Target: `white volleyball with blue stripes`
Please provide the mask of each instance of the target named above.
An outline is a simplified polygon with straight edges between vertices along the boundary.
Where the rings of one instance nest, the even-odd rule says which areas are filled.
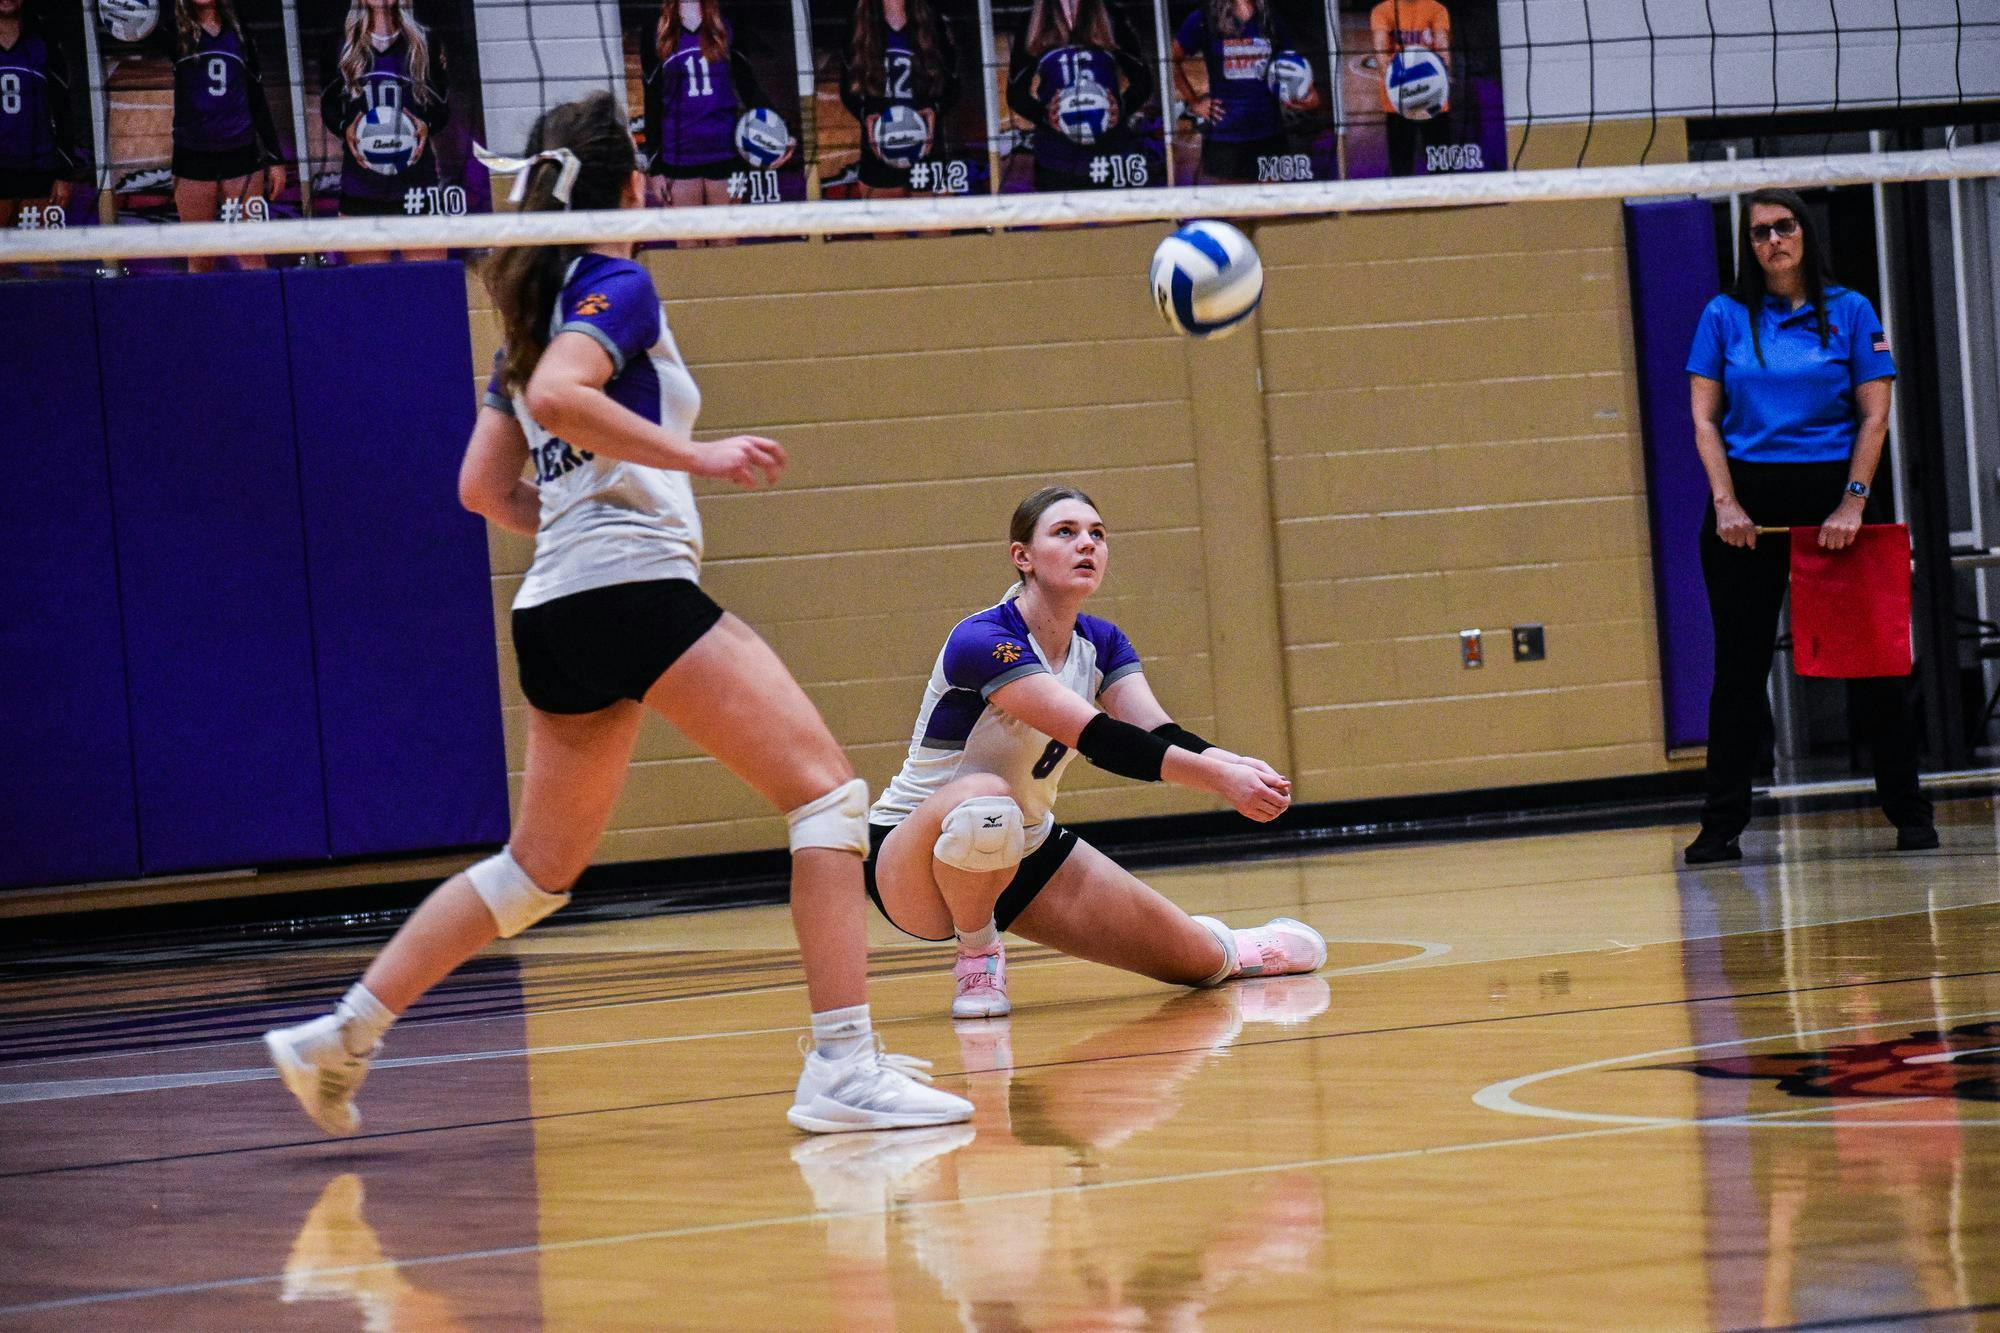
[[[890,106],[875,119],[872,137],[875,151],[883,161],[899,166],[910,166],[927,155],[931,142],[930,125],[919,112],[909,105],[898,103]]]
[[[1266,67],[1267,86],[1285,108],[1297,107],[1306,102],[1313,93],[1315,81],[1311,65],[1303,55],[1296,51],[1284,50],[1273,56]]]
[[[753,168],[768,169],[776,166],[792,150],[792,135],[784,119],[773,109],[760,107],[748,110],[738,119],[734,134],[735,146],[740,157]]]
[[[1108,90],[1093,80],[1086,78],[1064,90],[1055,99],[1053,119],[1058,129],[1071,141],[1086,146],[1094,144],[1114,126],[1114,104]]]
[[[1168,324],[1178,332],[1200,339],[1226,335],[1257,308],[1264,287],[1261,260],[1249,239],[1240,230],[1222,221],[1202,220],[1186,224],[1159,243],[1152,260],[1150,274],[1156,303]]]
[[[1391,104],[1405,119],[1420,120],[1432,118],[1442,109],[1449,97],[1449,72],[1444,60],[1439,54],[1424,47],[1413,46],[1400,51],[1392,58],[1384,72],[1384,84]]]

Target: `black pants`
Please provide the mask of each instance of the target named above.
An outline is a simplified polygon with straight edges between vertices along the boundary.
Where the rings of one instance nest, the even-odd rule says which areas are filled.
[[[1704,833],[1732,837],[1741,832],[1750,820],[1752,779],[1765,718],[1765,693],[1773,659],[1778,622],[1789,580],[1789,539],[1765,534],[1751,550],[1726,545],[1717,535],[1712,505],[1700,536],[1701,563],[1710,604],[1716,648],[1715,677],[1710,703],[1706,801],[1702,818]],[[1898,827],[1930,825],[1933,807],[1919,788],[1917,738],[1909,703],[1909,677],[1849,680],[1849,713],[1872,756],[1877,796],[1884,811]],[[1818,526],[1838,507],[1848,475],[1847,463],[1760,464],[1730,461],[1738,502],[1758,525]]]

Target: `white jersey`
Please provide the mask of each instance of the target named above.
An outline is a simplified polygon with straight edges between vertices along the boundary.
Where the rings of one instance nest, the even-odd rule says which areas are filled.
[[[532,607],[572,593],[620,583],[676,578],[697,581],[703,540],[688,474],[595,455],[555,437],[532,418],[521,395],[507,397],[499,386],[497,369],[483,402],[516,417],[527,437],[541,501],[533,562],[513,603],[516,608]],[[613,400],[675,434],[689,435],[700,407],[700,393],[679,354],[648,272],[634,261],[586,254],[571,265],[551,318],[551,335],[575,331],[595,339],[611,357],[615,372],[603,389]]]
[[[1073,693],[1094,704],[1109,685],[1143,668],[1127,637],[1109,621],[1082,614],[1061,664],[1050,664],[1035,642],[1012,596],[958,623],[946,640],[928,683],[904,766],[871,809],[870,823],[893,827],[964,770],[1004,777],[1023,813],[1030,851],[1040,846],[1054,828],[1052,809],[1062,775],[1075,756],[1068,747],[989,703],[992,692],[1026,675],[1048,672]]]

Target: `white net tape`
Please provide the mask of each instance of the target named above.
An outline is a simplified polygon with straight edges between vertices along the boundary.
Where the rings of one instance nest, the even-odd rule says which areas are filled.
[[[188,255],[269,254],[435,248],[470,249],[513,245],[946,231],[1088,223],[1146,222],[1197,217],[1255,217],[1680,195],[1717,196],[1768,187],[1807,188],[2000,176],[2000,144],[1948,149],[1699,163],[1466,174],[1326,182],[964,197],[919,197],[673,209],[189,224],[0,233],[0,263],[168,258]]]

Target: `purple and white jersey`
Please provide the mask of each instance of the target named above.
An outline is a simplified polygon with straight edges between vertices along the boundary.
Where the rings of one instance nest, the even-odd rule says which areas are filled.
[[[1029,674],[1050,673],[1065,687],[1093,705],[1108,686],[1143,667],[1127,637],[1111,622],[1081,614],[1064,658],[1053,665],[1041,654],[1012,593],[998,605],[962,620],[950,633],[929,680],[904,766],[871,809],[870,823],[896,826],[964,770],[995,774],[1007,780],[1029,830],[1028,850],[1039,847],[1053,829],[1052,808],[1063,773],[1075,756],[1068,747],[990,704],[992,692]]]
[[[1050,112],[1050,119],[1060,98],[1071,89],[1088,81],[1104,89],[1114,107],[1120,104],[1120,72],[1116,58],[1110,52],[1088,45],[1068,45],[1051,49],[1036,63],[1035,86],[1038,99]],[[1094,157],[1105,150],[1105,145],[1084,146],[1045,123],[1037,123],[1033,137],[1033,150],[1037,164],[1045,168],[1075,174],[1087,172]]]
[[[76,166],[69,156],[69,149],[60,132],[65,118],[61,102],[70,92],[49,43],[35,32],[24,32],[12,48],[0,48],[0,170],[63,175]]]
[[[434,38],[427,74],[428,97],[419,97],[409,40],[400,35],[384,49],[368,48],[356,89],[348,91],[340,66],[341,47],[336,43],[323,67],[331,71],[331,79],[320,95],[322,123],[342,147],[341,195],[379,201],[400,201],[410,189],[438,185],[440,176],[434,138],[450,119],[448,72]],[[377,107],[401,111],[423,127],[427,134],[422,150],[402,172],[388,174],[374,171],[357,160],[346,142],[347,130],[360,118]]]
[[[712,61],[702,51],[699,32],[682,32],[672,52],[650,72],[646,97],[658,127],[656,145],[658,160],[663,166],[709,164],[735,157],[734,131],[740,105],[730,60]]]
[[[175,60],[175,90],[172,138],[177,147],[210,152],[241,148],[254,142],[256,136],[250,98],[263,96],[241,36],[226,25],[213,35],[202,31],[195,48]]]
[[[484,394],[484,404],[514,416],[526,434],[540,497],[540,518],[533,562],[513,605],[522,609],[588,589],[629,582],[675,578],[698,580],[702,529],[687,474],[599,456],[563,441],[535,422],[520,394],[510,398],[501,387],[497,366]],[[550,335],[577,332],[594,339],[610,355],[615,371],[603,390],[615,401],[683,438],[692,431],[701,398],[667,327],[662,307],[647,270],[634,261],[589,254],[572,263],[551,317]]]
[[[1236,35],[1216,38],[1209,28],[1206,6],[1196,8],[1184,22],[1174,38],[1186,54],[1205,56],[1210,93],[1223,114],[1221,120],[1210,122],[1209,136],[1219,142],[1252,142],[1271,138],[1283,130],[1279,101],[1266,83],[1266,72],[1274,52],[1284,49],[1282,38],[1253,15]]]

